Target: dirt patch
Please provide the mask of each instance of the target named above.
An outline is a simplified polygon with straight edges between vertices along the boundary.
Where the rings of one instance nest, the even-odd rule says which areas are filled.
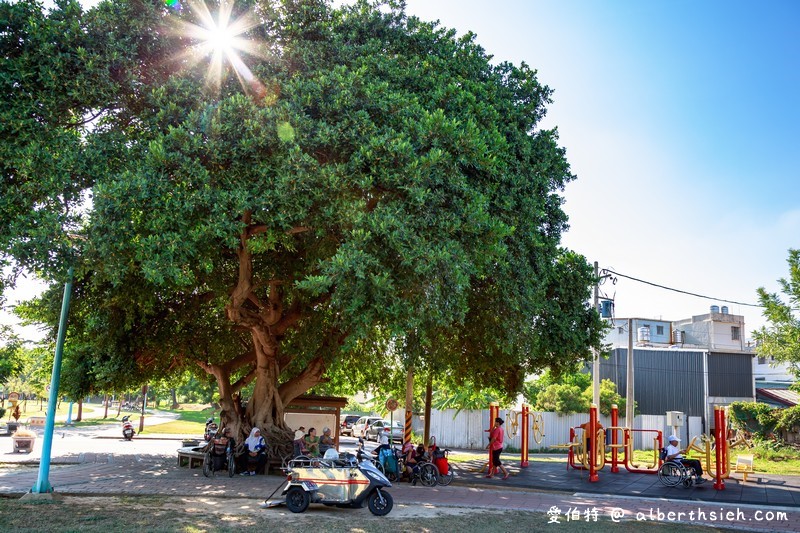
[[[0,498],[0,514],[3,518],[3,532],[54,532],[73,531],[107,533],[138,531],[198,533],[228,531],[294,533],[299,530],[322,529],[327,533],[382,533],[386,531],[505,533],[509,531],[542,531],[548,525],[548,516],[542,513],[442,506],[396,504],[390,514],[384,517],[375,517],[367,509],[349,509],[312,505],[304,513],[296,514],[283,507],[262,509],[263,499],[238,498],[139,496],[108,497],[59,495],[55,500],[28,502],[10,498]],[[639,523],[635,522],[617,523],[602,520],[598,522],[575,522],[568,524],[570,532],[595,533],[599,530],[630,533],[668,532],[673,533],[707,533],[709,529],[680,524]]]
[[[292,513],[282,506],[265,509],[261,507],[263,500],[198,497],[179,497],[166,499],[147,497],[137,498],[64,496],[62,500],[65,505],[70,506],[80,505],[103,509],[119,506],[134,511],[152,511],[154,506],[161,510],[169,510],[189,513],[210,514],[220,516],[257,516],[262,517],[266,515],[289,516],[302,517]],[[385,519],[428,518],[451,516],[466,516],[478,513],[497,513],[501,511],[458,507],[435,507],[431,505],[417,505],[395,504],[391,512]],[[332,508],[321,506],[311,506],[307,512],[314,513],[316,509],[326,512],[333,512],[337,514],[357,512],[361,510]]]

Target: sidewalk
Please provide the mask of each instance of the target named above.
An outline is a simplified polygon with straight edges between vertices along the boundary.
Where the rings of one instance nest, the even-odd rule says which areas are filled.
[[[528,468],[520,469],[517,461],[507,463],[512,475],[509,480],[487,479],[478,470],[484,462],[483,454],[475,454],[476,459],[463,463],[452,463],[456,476],[451,486],[430,488],[399,483],[389,489],[397,504],[524,510],[543,513],[542,524],[554,519],[564,524],[568,515],[573,518],[591,514],[622,521],[679,521],[758,531],[800,531],[800,479],[792,476],[753,476],[746,486],[737,480],[726,480],[726,491],[716,491],[711,482],[692,489],[668,489],[660,485],[655,475],[600,472],[600,482],[590,483],[586,472],[566,469],[566,463],[532,459]],[[228,498],[252,498],[254,493],[265,499],[285,482],[284,476],[226,477],[205,478],[200,469],[178,468],[176,450],[180,445],[179,436],[171,440],[162,435],[137,437],[132,441],[124,441],[115,426],[116,438],[102,430],[57,430],[53,445],[53,464],[48,478],[57,493],[68,495],[135,495],[202,496]],[[10,439],[0,437],[0,494],[19,495],[29,492],[36,482],[41,444],[39,438],[33,454],[12,454]]]
[[[800,476],[786,476],[758,474],[750,474],[746,483],[742,482],[741,475],[733,475],[724,481],[725,489],[717,491],[707,472],[705,484],[688,488],[682,486],[670,488],[661,484],[655,474],[629,473],[623,466],[618,473],[611,473],[609,465],[599,472],[599,482],[589,482],[589,472],[567,468],[567,462],[537,460],[534,453],[527,468],[519,468],[519,461],[511,462],[506,465],[512,475],[506,482],[498,478],[487,479],[479,471],[485,462],[486,458],[453,465],[460,484],[467,483],[473,486],[503,486],[572,492],[621,495],[632,497],[666,498],[672,500],[686,500],[761,505],[800,506]]]

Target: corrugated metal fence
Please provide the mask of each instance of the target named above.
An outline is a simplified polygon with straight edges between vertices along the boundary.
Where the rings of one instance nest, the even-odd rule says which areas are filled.
[[[452,448],[473,449],[485,449],[488,443],[489,410],[455,412],[455,410],[438,411],[433,410],[431,414],[431,434],[440,445]],[[588,414],[559,415],[556,413],[531,411],[531,415],[542,414],[544,435],[541,443],[535,443],[531,435],[529,450],[550,448],[569,442],[569,429],[588,421]],[[634,430],[661,430],[664,441],[672,432],[672,428],[666,426],[666,415],[639,415],[634,418]],[[500,410],[500,416],[506,420],[506,430],[505,447],[521,448],[521,414],[517,413],[518,433],[513,439],[508,436],[512,431],[510,414],[505,410]],[[701,417],[687,417],[689,425],[679,428],[678,432],[684,446],[689,443],[687,439],[701,434],[702,428]],[[639,449],[653,449],[653,437],[657,434],[649,431],[634,431],[634,448]],[[414,416],[412,424],[415,433],[420,436],[424,430],[424,421],[418,416]],[[600,415],[600,423],[607,428],[611,426],[610,417]],[[624,417],[620,417],[619,426],[625,427]]]

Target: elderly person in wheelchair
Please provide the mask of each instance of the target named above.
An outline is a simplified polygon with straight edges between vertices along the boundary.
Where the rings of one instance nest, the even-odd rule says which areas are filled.
[[[233,476],[235,468],[234,457],[235,442],[231,435],[230,429],[226,427],[221,432],[214,435],[207,446],[203,464],[203,473],[206,477],[210,477],[215,471],[226,470],[229,476]]]
[[[701,462],[695,459],[687,459],[682,456],[686,451],[679,448],[680,439],[674,435],[670,435],[668,438],[669,445],[662,450],[662,458],[665,462],[658,471],[659,480],[667,486],[673,486],[682,484],[686,487],[696,484],[701,484],[706,481],[702,476],[703,474]]]

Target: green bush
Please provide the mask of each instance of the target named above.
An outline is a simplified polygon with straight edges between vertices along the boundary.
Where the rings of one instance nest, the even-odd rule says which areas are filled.
[[[0,408],[0,419],[1,419],[5,416],[6,410],[5,408],[1,407]]]
[[[782,409],[778,418],[777,429],[790,432],[795,430],[795,428],[800,428],[800,405],[789,408]]]
[[[754,402],[733,402],[730,406],[730,414],[732,423],[735,428],[749,432],[762,439],[769,439],[776,430],[781,410],[773,408],[766,404]]]

